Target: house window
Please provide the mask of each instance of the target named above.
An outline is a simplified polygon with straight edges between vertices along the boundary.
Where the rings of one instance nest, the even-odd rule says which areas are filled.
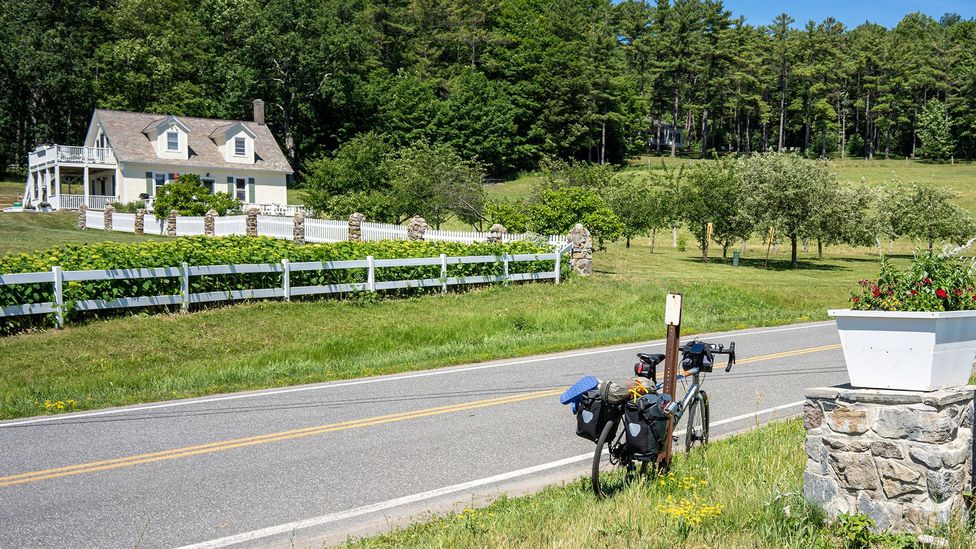
[[[246,178],[235,178],[235,194],[236,198],[242,202],[247,202],[246,194],[247,188]]]
[[[172,131],[167,133],[167,151],[179,151],[179,133]]]
[[[246,156],[246,142],[245,138],[235,138],[235,156]]]
[[[215,180],[211,178],[202,178],[201,181],[202,185],[206,188],[209,194],[213,194],[215,190]]]
[[[167,174],[163,173],[154,173],[154,195],[158,194],[159,189],[167,183]]]

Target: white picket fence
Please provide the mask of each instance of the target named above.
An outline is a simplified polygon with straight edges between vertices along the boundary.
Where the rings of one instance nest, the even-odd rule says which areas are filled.
[[[305,218],[305,241],[315,243],[348,241],[348,222],[344,221]],[[258,235],[287,240],[293,240],[294,217],[267,215],[258,215]],[[407,240],[407,226],[393,224],[365,222],[361,224],[361,240],[366,241],[391,240]],[[447,241],[465,243],[483,242],[488,240],[489,233],[473,231],[456,231],[428,229],[424,239],[432,241]],[[215,236],[246,235],[246,215],[215,217]],[[204,235],[204,217],[178,216],[177,221],[177,236]],[[134,232],[134,214],[113,212],[113,231]],[[147,214],[144,219],[144,233],[149,234],[166,235],[166,219],[157,219],[153,214]],[[86,227],[93,229],[104,229],[104,212],[88,210],[86,214]],[[533,239],[532,235],[517,233],[506,233],[501,237],[504,242]],[[549,244],[555,248],[567,244],[567,236],[546,236]]]
[[[95,311],[163,306],[178,306],[186,313],[193,304],[224,301],[276,298],[288,301],[293,297],[369,291],[374,292],[406,288],[438,288],[445,294],[450,286],[549,280],[560,284],[562,257],[572,246],[565,246],[550,253],[476,256],[445,256],[420,258],[380,259],[369,256],[365,259],[321,262],[290,262],[286,258],[279,263],[190,266],[186,263],[176,267],[65,271],[56,265],[51,271],[0,275],[0,286],[23,284],[53,284],[54,300],[49,302],[27,303],[0,307],[0,318],[54,313],[57,327],[63,327],[65,314],[64,283],[77,281],[135,280],[157,278],[180,278],[180,294],[125,297],[111,300],[95,299],[73,301],[71,305],[73,311]],[[249,274],[280,273],[280,286],[266,288],[190,293],[190,277]],[[308,286],[291,286],[291,273],[307,271],[343,270],[345,269],[366,269],[366,282]],[[440,266],[440,274],[438,278],[376,281],[377,269],[412,266]],[[450,276],[451,265],[476,264],[502,264],[502,275]],[[517,272],[517,264],[534,261],[554,261],[554,270],[539,272]]]

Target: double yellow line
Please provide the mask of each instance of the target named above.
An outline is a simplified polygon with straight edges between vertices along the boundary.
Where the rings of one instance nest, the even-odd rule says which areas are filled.
[[[400,413],[391,414],[311,427],[296,429],[193,446],[56,468],[35,471],[0,477],[0,487],[10,486],[62,477],[115,469],[159,461],[175,459],[268,443],[307,437],[326,433],[378,425],[437,415],[486,407],[558,395],[562,389],[538,391],[483,400]]]
[[[457,404],[371,417],[317,426],[289,430],[192,446],[55,468],[33,471],[0,477],[0,487],[12,486],[45,480],[128,467],[142,464],[212,453],[238,448],[301,438],[333,432],[379,425],[444,414],[554,396],[560,394],[564,389],[555,389],[530,392]],[[817,347],[788,351],[743,359],[737,364],[746,364],[837,349],[841,345],[826,345]]]

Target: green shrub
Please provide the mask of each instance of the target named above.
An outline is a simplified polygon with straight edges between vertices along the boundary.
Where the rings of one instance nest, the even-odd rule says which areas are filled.
[[[619,218],[600,196],[594,191],[579,187],[567,187],[556,190],[542,190],[538,203],[532,205],[529,217],[529,229],[534,232],[548,235],[565,234],[577,223],[583,224],[598,241],[615,240],[622,234],[623,226]]]
[[[352,242],[299,245],[286,241],[262,237],[189,237],[163,241],[150,241],[131,244],[104,242],[95,244],[58,246],[33,254],[13,254],[0,257],[0,274],[48,271],[55,265],[65,270],[125,269],[157,267],[179,267],[184,261],[190,265],[215,265],[261,263],[276,263],[286,258],[293,262],[328,261],[363,259],[370,255],[378,259],[422,257],[488,255],[544,253],[546,249],[528,242],[466,244],[453,242],[401,241]],[[94,299],[113,299],[138,296],[176,295],[180,293],[179,277],[101,281],[71,281],[64,284],[64,298],[70,312],[74,301]],[[281,287],[281,275],[276,273],[203,276],[191,277],[190,293]],[[367,282],[367,275],[364,269],[291,272],[291,287]],[[0,306],[54,301],[52,283],[0,286]],[[382,268],[376,269],[376,281],[441,278],[440,265]],[[500,275],[504,271],[500,261],[495,263],[450,265],[448,276]],[[539,272],[553,269],[553,261],[524,262],[512,267],[512,272]],[[37,320],[27,321],[22,317],[0,324],[0,332],[15,330]],[[422,289],[396,291],[400,294],[416,293]]]
[[[125,203],[121,202],[112,202],[112,205],[115,211],[122,213],[135,213],[139,209],[144,209],[145,205],[144,201],[140,200]]]
[[[177,210],[182,216],[203,216],[212,208],[221,216],[239,214],[241,210],[240,202],[228,193],[218,192],[211,194],[207,188],[203,186],[199,176],[192,174],[185,174],[178,177],[176,181],[158,188],[153,207],[158,218],[166,217],[171,210]]]

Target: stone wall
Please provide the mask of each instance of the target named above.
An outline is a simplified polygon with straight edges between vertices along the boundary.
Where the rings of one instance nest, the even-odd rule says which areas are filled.
[[[803,481],[806,498],[824,509],[832,519],[843,513],[862,513],[872,517],[879,531],[919,531],[963,516],[966,506],[963,492],[972,491],[974,385],[931,392],[898,391],[836,387],[809,389],[806,394],[804,426],[807,430],[805,449],[808,459]]]
[[[586,276],[592,274],[593,241],[590,233],[582,224],[576,224],[570,231],[568,235],[568,241],[572,245],[571,258],[571,265],[574,272]]]
[[[424,240],[426,231],[428,230],[429,226],[423,217],[415,216],[408,220],[407,235],[408,240]]]
[[[350,215],[348,223],[348,240],[352,242],[361,242],[361,226],[365,219],[364,214],[357,212]]]

